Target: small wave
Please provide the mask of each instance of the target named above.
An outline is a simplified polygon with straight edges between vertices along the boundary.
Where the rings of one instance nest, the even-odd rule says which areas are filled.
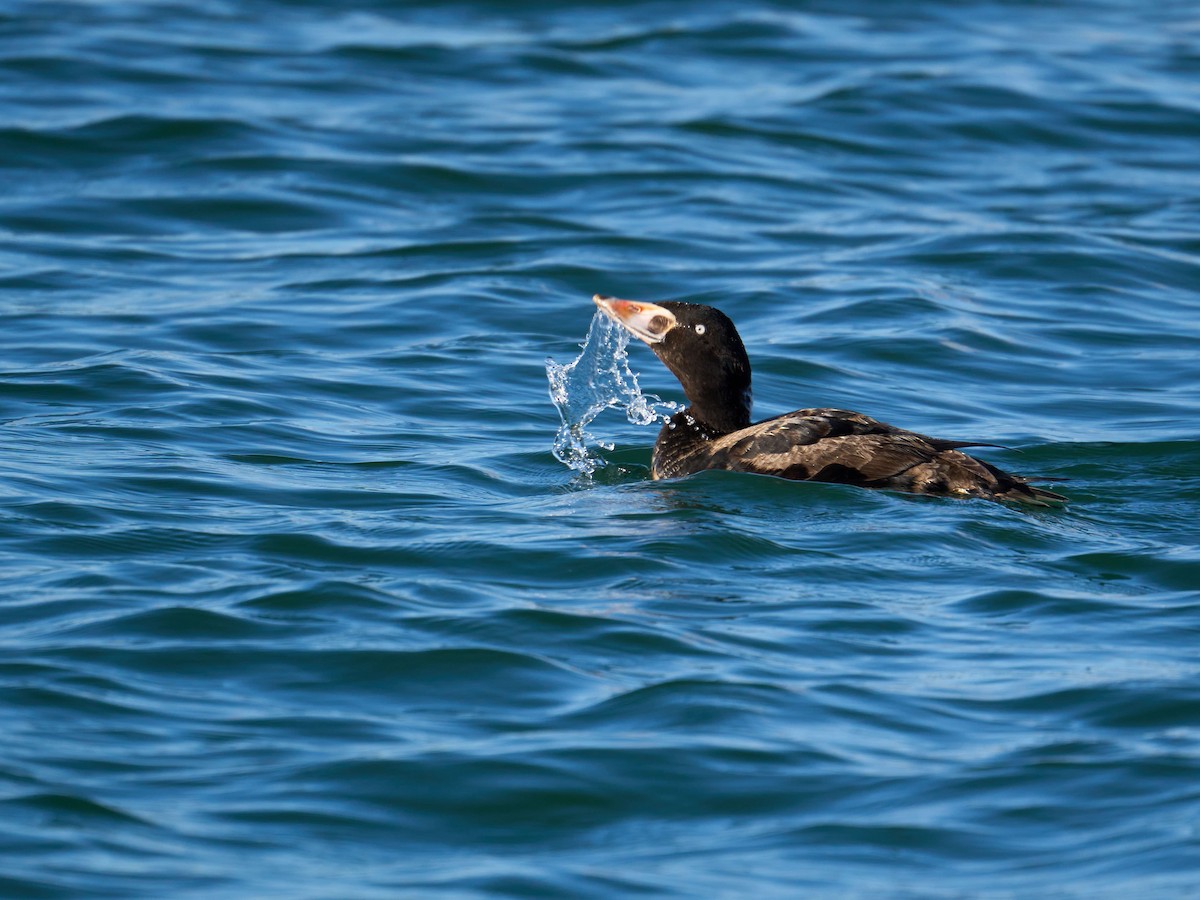
[[[610,451],[614,445],[599,440],[586,430],[593,419],[605,409],[622,406],[630,423],[641,425],[667,420],[680,405],[642,392],[635,373],[629,370],[627,348],[630,338],[628,332],[597,311],[592,321],[580,355],[570,363],[561,365],[547,358],[546,367],[551,399],[558,411],[562,422],[553,445],[554,456],[570,468],[589,476],[607,464],[603,458],[589,449],[591,444]]]

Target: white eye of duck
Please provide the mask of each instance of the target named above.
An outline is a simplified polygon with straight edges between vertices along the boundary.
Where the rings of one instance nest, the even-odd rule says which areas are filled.
[[[695,331],[698,335],[702,335],[705,333],[706,329],[705,325],[701,324],[697,324],[695,327]]]

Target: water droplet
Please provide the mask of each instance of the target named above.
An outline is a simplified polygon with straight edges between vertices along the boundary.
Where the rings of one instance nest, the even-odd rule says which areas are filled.
[[[622,407],[631,424],[646,425],[667,420],[679,405],[642,392],[635,373],[629,369],[626,349],[631,338],[628,331],[597,310],[580,355],[570,363],[560,365],[550,358],[546,364],[551,399],[558,411],[562,422],[554,441],[553,452],[556,458],[572,469],[588,475],[606,464],[602,457],[589,451],[590,444],[610,451],[614,445],[598,440],[585,429],[601,411],[611,407]]]

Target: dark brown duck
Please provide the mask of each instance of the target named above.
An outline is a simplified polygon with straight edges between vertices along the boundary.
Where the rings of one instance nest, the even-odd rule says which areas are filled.
[[[679,381],[690,405],[666,422],[655,443],[651,471],[654,479],[678,477],[709,469],[743,471],[797,480],[839,483],[933,495],[968,497],[1043,505],[1067,499],[962,452],[963,447],[995,445],[933,438],[891,426],[859,413],[829,408],[803,409],[751,424],[751,368],[744,346],[731,320],[714,307],[680,302],[646,303],[595,295],[593,300],[606,314],[648,345]]]

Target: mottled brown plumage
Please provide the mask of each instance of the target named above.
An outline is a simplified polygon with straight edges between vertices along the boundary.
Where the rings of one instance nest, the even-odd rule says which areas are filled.
[[[1066,499],[960,451],[964,447],[993,445],[939,439],[900,429],[855,412],[824,408],[800,410],[750,425],[751,383],[749,359],[734,325],[721,311],[703,305],[672,302],[653,304],[595,296],[599,308],[645,342],[678,378],[690,403],[663,427],[654,446],[651,471],[655,479],[685,476],[708,468],[750,472],[789,479],[839,483],[928,494],[1023,502],[1040,506]]]

